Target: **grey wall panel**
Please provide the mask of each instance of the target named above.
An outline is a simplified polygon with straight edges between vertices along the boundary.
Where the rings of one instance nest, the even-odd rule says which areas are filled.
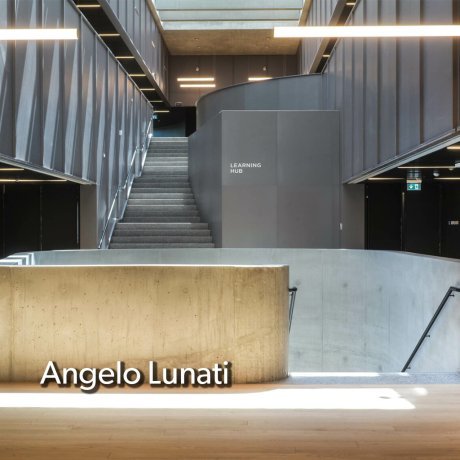
[[[224,111],[209,120],[190,138],[190,175],[197,202],[205,220],[211,220],[219,215],[218,225],[212,224],[213,236],[218,247],[340,247],[340,176],[339,172],[340,128],[338,112],[316,111],[283,111],[245,110],[241,111]],[[261,164],[255,167],[239,167],[238,163]]]
[[[151,107],[147,100],[138,90],[106,47],[70,0],[1,0],[5,7],[0,9],[0,27],[76,27],[79,33],[79,40],[72,42],[20,42],[0,45],[0,159],[82,183],[97,183],[95,192],[81,196],[91,196],[95,203],[81,203],[87,209],[98,209],[98,215],[91,220],[98,223],[96,230],[85,228],[86,234],[101,235],[115,193],[125,180],[130,157],[136,147],[144,143],[144,135],[151,117]],[[112,217],[118,217],[123,204],[121,200]],[[94,239],[92,245],[99,243]]]
[[[14,147],[15,117],[14,110],[15,106],[14,101],[14,86],[15,82],[13,68],[14,44],[11,42],[0,42],[0,152],[4,155],[11,156],[14,151]],[[11,2],[6,2],[6,5],[3,5],[3,14],[0,14],[0,27],[7,28],[10,24],[9,18],[13,15],[14,4]]]
[[[222,130],[221,115],[218,115],[209,123],[201,129],[193,134],[189,139],[189,173],[192,187],[203,221],[208,222],[211,229],[214,242],[217,248],[222,246],[222,174],[219,173],[222,169]]]
[[[323,105],[323,86],[322,77],[318,75],[311,75],[274,79],[269,81],[237,85],[205,95],[197,102],[197,127],[201,126],[214,117],[222,110],[257,110],[261,108],[269,110],[319,110]]]
[[[437,40],[425,40],[423,44],[423,72],[421,76],[423,83],[423,137],[426,142],[453,129],[453,93],[447,89],[453,89],[453,41],[449,39],[439,39]],[[423,0],[423,18],[433,23],[452,23],[453,16],[452,0]]]
[[[421,113],[422,105],[421,91],[422,83],[420,78],[413,78],[420,74],[420,69],[422,64],[421,53],[421,45],[420,40],[416,39],[399,40],[398,47],[397,73],[398,85],[398,152],[410,151],[423,142],[421,126]],[[406,24],[416,24],[421,22],[421,6],[419,2],[401,2],[398,4],[399,12],[398,10],[399,22]]]
[[[99,2],[112,21],[115,27],[122,35],[127,45],[131,50],[135,56],[139,64],[143,67],[147,74],[152,76],[155,83],[160,91],[166,96],[168,95],[168,57],[169,53],[156,24],[153,14],[148,4],[152,0],[140,0],[120,1],[100,0]]]

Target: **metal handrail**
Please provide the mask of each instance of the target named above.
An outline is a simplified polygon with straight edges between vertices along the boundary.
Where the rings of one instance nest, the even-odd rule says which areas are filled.
[[[294,288],[289,288],[290,301],[289,312],[289,333],[291,329],[293,315],[294,311],[296,297],[297,291],[298,290],[297,287],[292,287]]]
[[[144,166],[148,149],[150,134],[154,119],[152,116],[146,130],[142,145],[134,150],[133,156],[123,185],[118,187],[112,202],[102,235],[99,242],[98,249],[102,248],[109,226],[112,220],[112,214],[114,210],[121,192],[129,188],[126,201],[120,216],[115,218],[115,222],[123,218],[130,192],[130,179],[134,180],[134,175],[132,176],[134,166],[139,153],[140,152],[142,153],[141,162],[141,172]]]
[[[424,341],[427,337],[430,337],[429,333],[433,325],[439,316],[450,297],[454,297],[454,292],[460,292],[460,288],[454,287],[450,287],[447,291],[444,297],[429,323],[422,334],[414,349],[409,358],[405,364],[401,372],[405,372],[408,369],[410,369],[410,365],[413,359],[422,345]]]

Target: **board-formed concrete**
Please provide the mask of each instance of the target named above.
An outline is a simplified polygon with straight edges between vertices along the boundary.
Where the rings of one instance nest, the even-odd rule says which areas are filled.
[[[216,363],[231,362],[233,383],[268,382],[287,376],[288,330],[288,266],[143,266],[0,267],[0,381],[7,382],[39,381],[49,361],[55,361],[60,368],[113,367],[119,360],[148,374],[148,361],[156,361],[159,368],[212,368]]]
[[[460,261],[456,260],[398,252],[376,251],[294,249],[172,249],[168,250],[108,251],[61,251],[19,254],[0,263],[44,264],[153,264],[228,264],[289,265],[290,286],[297,286],[298,290],[290,338],[289,355],[289,371],[314,372],[322,371],[343,372],[400,372],[424,329],[450,286],[460,286]],[[456,372],[460,370],[460,302],[460,295],[450,299],[428,338],[419,351],[409,372]]]

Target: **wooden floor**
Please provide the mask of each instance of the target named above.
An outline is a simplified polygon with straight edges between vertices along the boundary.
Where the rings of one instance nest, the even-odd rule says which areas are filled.
[[[182,390],[179,396],[221,394],[229,398],[221,406],[218,399],[211,400],[212,408],[151,407],[145,408],[131,408],[129,400],[126,408],[57,408],[52,405],[59,399],[52,395],[81,395],[73,390],[38,390],[36,386],[24,385],[1,385],[0,390],[0,459],[55,460],[82,459],[111,459],[376,459],[460,459],[460,386],[456,385],[351,386],[322,386],[317,393],[318,387],[265,385],[239,386],[223,390]],[[141,388],[116,393],[120,401],[127,394],[141,395],[140,400],[151,406],[150,395],[142,396],[149,389]],[[51,407],[17,408],[14,398],[26,406],[28,396],[40,392],[38,405]],[[235,395],[240,396],[251,408],[230,409],[226,407]],[[162,406],[168,406],[173,390],[162,390],[159,400]],[[94,396],[110,395],[107,390]],[[369,407],[363,402],[370,394]],[[292,393],[294,403],[285,397]],[[86,396],[89,403],[96,399]],[[179,407],[182,400],[177,398]],[[386,396],[390,392],[393,398]]]

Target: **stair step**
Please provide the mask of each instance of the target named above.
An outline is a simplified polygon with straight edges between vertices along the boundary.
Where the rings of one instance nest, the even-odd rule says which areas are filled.
[[[176,186],[169,184],[157,184],[157,185],[150,187],[139,185],[137,187],[133,187],[131,193],[134,194],[141,193],[139,194],[150,193],[184,193],[188,194],[192,192],[190,187],[184,187],[184,184],[180,184]]]
[[[192,223],[188,222],[180,223],[161,223],[157,222],[153,223],[131,223],[121,222],[117,224],[117,229],[123,230],[134,230],[147,231],[151,230],[153,231],[157,230],[162,231],[174,231],[207,230],[209,229],[209,225],[206,223]]]
[[[211,237],[211,233],[209,229],[180,229],[174,228],[156,228],[154,229],[150,228],[144,229],[120,228],[116,228],[113,234],[114,237],[142,237],[165,236],[200,237]]]
[[[174,200],[178,199],[187,200],[194,200],[193,193],[178,193],[170,192],[172,193],[156,192],[142,192],[132,191],[130,195],[130,199],[140,200],[141,199],[163,199]]]
[[[117,243],[109,245],[111,249],[149,249],[162,248],[166,249],[179,248],[215,248],[214,244],[210,243],[152,243],[148,244],[136,243]]]
[[[156,243],[212,243],[212,240],[210,236],[172,236],[168,235],[156,236],[147,236],[143,235],[137,236],[126,236],[114,236],[112,239],[112,243],[134,243],[139,244]]]
[[[147,209],[144,207],[138,207],[142,209],[134,209],[128,206],[125,212],[125,218],[138,217],[144,217],[154,219],[157,217],[195,217],[199,216],[198,210],[179,210],[165,209],[161,210],[157,209]]]
[[[162,223],[200,223],[200,216],[125,216],[124,221],[122,222],[129,223],[149,223],[153,224]]]
[[[143,185],[145,188],[145,184],[149,184],[153,186],[156,184],[175,184],[180,183],[182,187],[188,186],[189,180],[187,176],[179,176],[171,178],[167,177],[163,178],[158,176],[152,177],[147,176],[147,177],[140,178],[136,179],[133,183],[135,186],[139,184]]]
[[[192,205],[196,206],[195,199],[191,198],[192,199],[183,199],[179,198],[175,199],[171,198],[155,198],[151,197],[147,198],[138,198],[129,196],[131,197],[128,202],[128,206],[135,205]]]

